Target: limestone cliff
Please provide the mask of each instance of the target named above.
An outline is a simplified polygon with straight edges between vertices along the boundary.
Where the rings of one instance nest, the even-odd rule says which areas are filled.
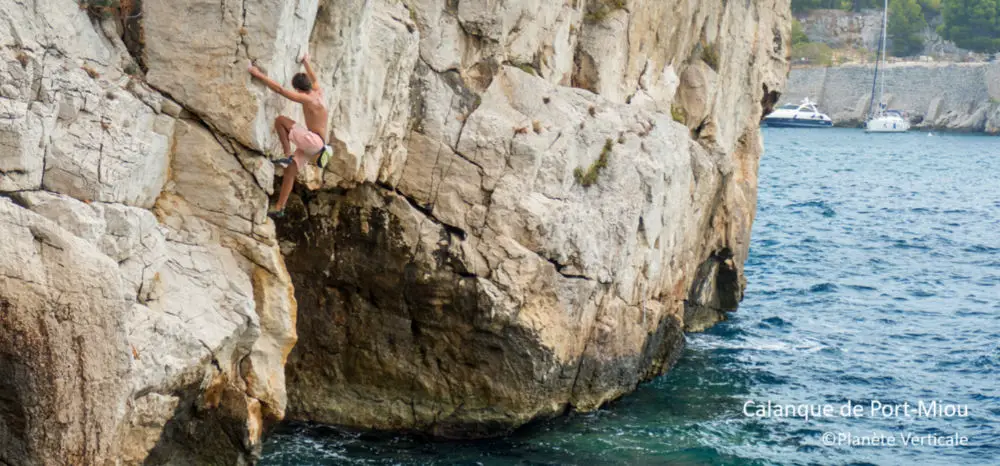
[[[264,428],[286,416],[368,428],[418,430],[446,436],[489,436],[569,409],[591,409],[667,369],[679,354],[684,330],[704,329],[738,304],[755,205],[757,164],[761,149],[757,121],[779,95],[787,67],[789,4],[784,0],[725,1],[359,0],[144,0],[140,1],[0,0],[0,175],[0,464],[244,464],[255,460]],[[335,160],[327,170],[305,170],[288,219],[275,226],[265,215],[276,172],[266,156],[278,146],[269,124],[280,112],[298,118],[297,109],[249,79],[246,68],[251,59],[282,83],[297,70],[296,55],[310,49],[330,106]]]
[[[879,42],[881,38],[883,15],[881,3],[877,9],[867,9],[860,12],[846,11],[835,9],[819,9],[801,13],[796,15],[802,27],[803,32],[811,42],[824,43],[835,49],[849,48],[864,51],[865,56],[879,49]],[[923,44],[922,49],[913,56],[929,56],[941,60],[951,60],[960,61],[968,57],[981,55],[959,48],[952,42],[945,39],[938,34],[936,28],[944,21],[939,14],[930,23],[920,34]]]
[[[301,191],[290,218],[277,228],[300,307],[299,341],[288,367],[291,418],[368,428],[413,430],[458,437],[500,434],[533,419],[555,416],[569,409],[592,409],[631,390],[640,382],[667,369],[679,354],[685,328],[704,328],[735,307],[742,294],[741,276],[755,207],[760,115],[782,84],[787,65],[788,2],[661,2],[427,1],[323,4],[310,41],[325,80],[343,97],[332,127],[342,140],[341,160],[352,162],[325,174],[324,191]]]
[[[954,63],[950,64],[922,63],[891,64],[886,68],[887,90],[887,101],[890,107],[907,112],[917,128],[923,129],[974,132],[1000,133],[1000,63]],[[827,112],[837,126],[858,126],[865,120],[871,96],[871,86],[874,70],[872,66],[845,65],[836,67],[795,68],[791,70],[784,99],[794,103],[808,97],[818,102],[822,111]]]

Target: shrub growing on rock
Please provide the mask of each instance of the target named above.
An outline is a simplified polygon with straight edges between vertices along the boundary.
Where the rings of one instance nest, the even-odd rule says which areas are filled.
[[[577,167],[574,171],[574,177],[579,184],[586,188],[591,186],[596,183],[601,170],[607,167],[609,158],[613,149],[614,141],[609,138],[606,142],[598,159],[594,162],[585,170]]]

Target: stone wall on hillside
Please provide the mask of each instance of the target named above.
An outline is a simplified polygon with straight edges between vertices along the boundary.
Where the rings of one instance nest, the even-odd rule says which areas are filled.
[[[890,64],[886,69],[886,100],[889,107],[907,112],[917,128],[996,133],[1000,130],[1000,63],[947,64],[908,63],[904,64]],[[783,101],[795,103],[806,97],[818,102],[822,111],[828,114],[839,126],[856,126],[862,123],[868,110],[874,73],[873,66],[845,65],[836,67],[795,68],[791,70]]]

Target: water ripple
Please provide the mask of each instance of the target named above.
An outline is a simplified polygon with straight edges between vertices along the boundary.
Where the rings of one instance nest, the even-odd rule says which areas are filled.
[[[357,434],[319,426],[287,425],[266,443],[263,465],[337,464],[624,465],[640,464],[739,465],[995,464],[1000,455],[1000,350],[1000,192],[994,179],[1000,171],[999,138],[947,135],[931,138],[919,133],[880,137],[849,130],[807,131],[767,130],[760,170],[759,209],[746,268],[749,286],[739,313],[705,333],[690,336],[682,359],[669,374],[641,387],[634,393],[592,414],[578,414],[530,426],[508,437],[480,442],[428,442],[409,436]],[[790,403],[912,403],[937,400],[969,406],[968,418],[888,418],[760,419],[743,416],[743,404],[749,399]],[[958,432],[970,438],[970,447],[877,448],[821,445],[823,432],[949,434]]]

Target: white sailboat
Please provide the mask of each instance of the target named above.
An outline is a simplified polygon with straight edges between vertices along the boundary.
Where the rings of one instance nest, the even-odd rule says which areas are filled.
[[[887,32],[888,16],[888,0],[886,0],[883,16],[883,25],[880,44],[881,54],[876,65],[869,114],[865,124],[865,131],[870,133],[899,132],[907,132],[910,128],[910,123],[900,112],[887,109],[887,105],[884,101],[885,93],[885,74]]]

